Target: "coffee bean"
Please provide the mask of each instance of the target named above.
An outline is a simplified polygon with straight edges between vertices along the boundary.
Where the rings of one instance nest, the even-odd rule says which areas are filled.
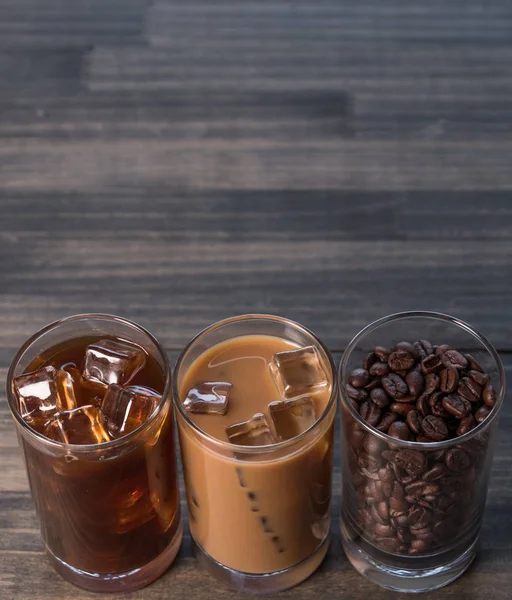
[[[440,357],[435,355],[431,355],[423,359],[421,363],[422,367],[422,371],[426,374],[433,373],[437,373],[442,368],[443,364]]]
[[[362,389],[358,389],[347,383],[345,387],[348,397],[358,402],[364,402],[368,397],[368,393]]]
[[[421,360],[434,352],[432,345],[428,340],[419,340],[414,342],[414,346],[417,350]]]
[[[425,455],[419,451],[408,449],[397,451],[395,458],[395,464],[402,468],[410,475],[416,477],[422,474],[426,470],[427,462]]]
[[[482,387],[485,387],[489,381],[489,376],[482,373],[476,370],[471,370],[468,372],[468,376]]]
[[[386,518],[382,518],[380,515],[376,505],[372,505],[369,510],[372,518],[375,521],[379,524],[383,525],[387,525],[388,523],[387,524],[388,519]]]
[[[391,437],[401,440],[406,441],[410,440],[411,436],[410,430],[407,424],[400,421],[395,421],[389,428],[387,434]]]
[[[379,361],[379,362],[374,363],[371,367],[369,371],[370,375],[374,377],[379,377],[379,378],[387,376],[389,374],[390,370],[387,364],[383,362]]]
[[[374,404],[370,402],[370,407],[367,414],[366,420],[368,424],[375,427],[379,422],[381,418],[381,414],[382,412],[380,408]]]
[[[387,412],[382,416],[381,420],[376,427],[376,429],[385,433],[387,432],[391,424],[397,420],[397,415],[393,413],[389,412]]]
[[[458,419],[461,419],[467,416],[471,412],[472,408],[470,403],[466,399],[459,396],[454,395],[450,395],[444,397],[442,401],[443,406],[446,411],[453,415]]]
[[[454,448],[447,451],[445,459],[446,464],[449,469],[454,472],[458,472],[462,471],[466,469],[470,466],[470,460],[469,456],[465,451],[460,448]]]
[[[417,410],[412,410],[407,413],[406,418],[406,422],[409,428],[413,433],[418,434],[421,430],[421,419],[419,414]]]
[[[476,421],[473,415],[469,415],[462,419],[456,431],[456,435],[459,436],[466,434],[476,426]]]
[[[396,400],[403,397],[407,395],[408,391],[408,386],[404,381],[397,373],[392,373],[382,379],[382,385],[385,390],[392,398]]]
[[[426,436],[421,434],[416,436],[416,441],[420,443],[432,443],[436,441],[438,441]]]
[[[394,351],[404,351],[410,354],[413,358],[415,363],[420,358],[419,353],[415,346],[411,343],[406,341],[400,341],[395,346]]]
[[[468,365],[468,361],[462,354],[457,351],[452,349],[453,350],[447,350],[442,356],[442,360],[443,364],[447,367],[453,367],[457,369],[461,370],[465,369]]]
[[[435,353],[438,356],[442,356],[445,352],[449,350],[453,350],[453,347],[444,343],[436,348]]]
[[[425,386],[425,379],[422,374],[418,371],[410,371],[406,376],[405,380],[409,390],[409,394],[416,397],[422,394]]]
[[[480,424],[481,423],[487,418],[490,413],[492,409],[487,405],[484,404],[477,410],[474,416],[476,421]]]
[[[472,380],[468,378],[463,378],[460,383],[457,390],[457,394],[462,397],[466,399],[470,402],[478,402],[480,394],[475,394],[472,388],[472,386],[468,386],[467,382]],[[474,385],[474,382],[471,383]]]
[[[429,402],[430,397],[428,395],[424,394],[417,400],[416,408],[421,416],[421,417],[425,417],[431,414]]]
[[[378,503],[377,508],[378,513],[381,518],[385,521],[387,521],[389,517],[389,512],[388,505],[386,501],[382,501]]]
[[[365,369],[361,368],[355,368],[351,373],[349,377],[349,384],[356,388],[361,388],[368,384],[370,380],[370,376],[369,372]]]
[[[460,380],[464,383],[477,399],[480,399],[481,396],[483,391],[483,386],[479,384],[471,378],[469,377],[465,377]]]
[[[381,387],[381,383],[379,379],[373,379],[375,380],[371,380],[364,388],[364,390],[365,390],[369,393],[374,389],[380,388]]]
[[[435,373],[428,373],[425,378],[425,386],[424,393],[428,395],[432,394],[438,389],[440,382],[439,376]]]
[[[423,490],[427,484],[423,481],[421,480],[417,480],[405,486],[405,492],[406,494],[419,496],[422,495]]]
[[[396,372],[400,372],[402,371],[406,372],[414,365],[415,361],[413,357],[409,352],[403,350],[399,350],[394,352],[389,356],[388,361],[388,365],[391,370]]]
[[[483,394],[482,397],[484,402],[487,406],[491,408],[495,406],[496,402],[496,393],[494,388],[492,384],[488,383],[483,390]]]
[[[449,434],[448,429],[444,421],[440,418],[433,416],[428,416],[423,419],[422,424],[422,429],[425,435],[430,438],[437,441],[441,441],[447,439]]]
[[[481,366],[480,365],[472,355],[468,353],[465,353],[464,356],[468,362],[469,368],[472,370],[483,373],[484,372]]]
[[[387,362],[388,358],[391,353],[391,350],[385,347],[381,346],[376,346],[373,350],[374,354],[376,354],[378,358],[381,362]]]
[[[442,393],[436,392],[430,397],[429,402],[430,409],[433,416],[443,419],[449,417],[450,415],[444,408],[442,404],[442,397],[443,399]]]
[[[459,380],[459,374],[458,370],[452,367],[447,367],[440,372],[440,389],[442,392],[449,393],[453,392],[457,387]]]
[[[398,415],[405,417],[410,411],[415,410],[415,405],[411,404],[399,402],[394,402],[389,406],[389,410]]]
[[[446,473],[446,466],[442,463],[435,463],[428,471],[423,474],[422,479],[427,482],[432,482],[441,479]]]
[[[367,421],[368,413],[369,415],[370,406],[372,406],[372,404],[370,401],[366,400],[366,401],[362,402],[359,407],[359,411],[361,418],[365,421]]]
[[[384,408],[390,404],[390,398],[382,388],[378,388],[370,391],[370,397],[371,401],[379,407]]]
[[[374,363],[378,361],[378,357],[377,356],[374,352],[370,352],[365,358],[363,361],[363,368],[367,370],[369,370]]]
[[[390,552],[396,552],[399,547],[400,544],[398,540],[392,537],[382,538],[378,537],[377,541],[380,547]]]

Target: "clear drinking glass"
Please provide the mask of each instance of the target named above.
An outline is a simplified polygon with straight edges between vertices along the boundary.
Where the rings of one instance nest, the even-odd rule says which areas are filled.
[[[150,583],[165,571],[177,554],[182,536],[174,441],[171,393],[171,375],[166,353],[153,336],[135,323],[110,315],[87,314],[66,318],[51,324],[38,332],[26,342],[13,359],[7,378],[7,398],[12,412],[47,553],[55,569],[66,579],[78,586],[97,592],[131,591]],[[141,346],[158,367],[160,383],[163,391],[162,400],[147,421],[126,436],[104,443],[92,445],[70,445],[48,439],[30,427],[19,415],[12,381],[39,357],[55,347],[82,338],[99,339],[103,337],[125,340]]]
[[[211,326],[194,338],[182,353],[175,368],[173,386],[189,514],[190,529],[198,560],[215,577],[233,588],[254,592],[273,592],[291,587],[301,582],[315,571],[325,556],[329,543],[333,432],[337,390],[335,367],[327,349],[315,335],[297,323],[279,317],[264,315],[246,315],[225,320]],[[200,355],[216,344],[240,336],[253,334],[279,337],[303,347],[314,346],[332,383],[331,393],[325,410],[311,427],[295,438],[266,446],[240,446],[216,439],[197,427],[184,409],[181,401],[188,391],[182,389],[182,383],[189,368]],[[250,497],[257,497],[265,504],[266,518],[251,511]],[[278,536],[264,530],[256,519],[268,519]],[[275,545],[269,544],[271,535]]]
[[[419,592],[442,587],[459,577],[468,567],[473,559],[484,513],[497,419],[504,398],[505,381],[502,363],[495,349],[484,337],[464,322],[443,314],[424,312],[392,314],[369,325],[354,338],[345,351],[339,369],[342,428],[342,507],[341,524],[342,542],[346,555],[357,571],[381,586],[400,591]],[[376,346],[392,347],[403,339],[412,342],[423,338],[436,345],[447,344],[462,352],[470,353],[490,377],[496,391],[496,405],[486,420],[465,435],[444,441],[424,443],[398,440],[377,430],[361,418],[355,405],[348,396],[346,386],[348,376],[353,369],[361,367],[364,357]],[[395,470],[398,455],[402,465],[404,457],[418,465],[408,473],[402,469]]]

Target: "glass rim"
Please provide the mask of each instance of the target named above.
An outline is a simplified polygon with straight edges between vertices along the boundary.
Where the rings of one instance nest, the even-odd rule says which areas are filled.
[[[127,444],[136,439],[145,432],[161,412],[166,402],[171,389],[171,383],[172,375],[167,354],[160,342],[145,328],[131,320],[115,315],[103,313],[81,313],[62,318],[52,322],[40,329],[27,339],[14,356],[9,367],[6,379],[6,393],[9,407],[15,421],[30,437],[46,445],[55,449],[84,454],[92,451],[113,449]],[[16,407],[16,402],[12,387],[15,369],[21,359],[30,346],[45,334],[71,322],[91,320],[96,320],[114,321],[135,329],[147,336],[156,347],[161,355],[163,362],[165,382],[161,400],[146,421],[137,428],[124,436],[106,442],[91,444],[69,444],[48,438],[31,427],[21,416]]]
[[[173,396],[173,402],[180,415],[191,429],[209,443],[216,447],[242,455],[267,454],[287,448],[295,445],[310,435],[328,416],[331,412],[333,407],[336,408],[336,401],[338,393],[338,385],[336,367],[329,349],[325,345],[312,331],[297,322],[287,318],[268,314],[249,313],[220,320],[208,326],[195,335],[182,351],[174,367],[172,380]],[[253,321],[258,319],[288,324],[312,337],[319,345],[326,355],[331,373],[332,382],[330,398],[323,412],[309,428],[289,440],[284,440],[271,445],[249,446],[240,445],[220,440],[201,429],[198,425],[194,423],[185,410],[179,396],[178,383],[178,375],[183,361],[189,349],[205,335],[228,324],[243,321]]]
[[[356,334],[347,346],[340,362],[338,373],[341,407],[347,409],[355,420],[368,432],[388,443],[405,448],[427,450],[436,450],[443,449],[466,442],[487,430],[497,417],[504,401],[506,384],[503,364],[497,351],[487,338],[467,323],[455,317],[443,313],[430,311],[404,311],[379,318],[366,326]],[[400,440],[378,430],[364,421],[352,405],[347,399],[345,379],[349,359],[358,342],[370,333],[387,323],[408,318],[425,318],[449,323],[457,326],[471,335],[479,341],[496,362],[499,376],[499,386],[497,401],[488,417],[474,428],[465,434],[454,438],[437,442],[421,442]]]

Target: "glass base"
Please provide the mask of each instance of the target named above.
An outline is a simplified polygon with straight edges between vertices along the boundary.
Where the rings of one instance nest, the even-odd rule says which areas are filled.
[[[417,568],[417,563],[421,560],[417,557],[404,559],[410,562],[410,567],[403,564],[404,560],[400,560],[400,566],[390,564],[393,560],[393,555],[388,555],[389,561],[378,559],[363,548],[367,543],[361,544],[361,539],[351,534],[342,521],[341,528],[341,536],[343,548],[347,557],[354,568],[363,576],[384,588],[401,592],[418,593],[434,590],[445,586],[457,579],[468,569],[476,554],[476,540],[460,554],[447,560],[445,556],[439,555],[438,560],[433,556],[428,557],[429,566],[422,568]]]
[[[47,548],[47,554],[53,567],[64,579],[77,586],[91,592],[104,593],[130,592],[141,588],[151,583],[163,574],[174,560],[180,548],[183,532],[181,522],[173,539],[166,549],[155,559],[142,567],[123,573],[94,573],[81,570],[70,565],[56,556]]]
[[[222,583],[235,590],[259,594],[266,594],[278,592],[293,587],[306,579],[315,572],[322,562],[327,552],[329,544],[329,535],[320,545],[313,554],[290,568],[270,573],[258,574],[242,572],[229,568],[213,559],[198,543],[193,540],[194,550],[199,564],[210,574]]]

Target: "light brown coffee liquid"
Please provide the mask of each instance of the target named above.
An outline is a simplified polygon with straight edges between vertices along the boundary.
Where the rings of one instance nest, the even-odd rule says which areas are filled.
[[[214,446],[178,419],[192,535],[197,543],[215,560],[230,568],[249,573],[270,573],[294,566],[315,552],[328,534],[331,485],[333,410],[328,419],[294,444],[292,440],[287,447],[264,455],[243,456]],[[192,387],[203,381],[225,381],[232,384],[227,415],[190,414],[190,418],[203,431],[223,442],[227,442],[226,427],[250,419],[256,412],[263,412],[269,419],[268,403],[281,399],[268,367],[275,352],[298,349],[292,342],[272,336],[254,335],[237,337],[214,346],[198,357],[185,374],[179,386],[181,402]],[[331,395],[331,384],[325,389],[313,395],[317,418],[325,412]],[[329,365],[324,364],[325,372],[330,373]]]

